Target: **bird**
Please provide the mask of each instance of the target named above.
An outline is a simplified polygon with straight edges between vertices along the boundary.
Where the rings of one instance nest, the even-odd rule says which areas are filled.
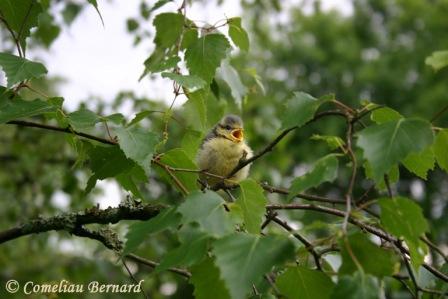
[[[228,114],[223,117],[209,132],[202,141],[197,154],[196,159],[197,165],[201,171],[209,173],[223,177],[227,177],[238,164],[243,160],[251,158],[254,155],[252,150],[245,141],[244,136],[243,121],[239,116],[232,114]],[[248,177],[250,165],[246,165],[227,180],[226,181],[203,173],[200,176],[201,182],[213,189],[222,183],[226,187],[234,185]]]

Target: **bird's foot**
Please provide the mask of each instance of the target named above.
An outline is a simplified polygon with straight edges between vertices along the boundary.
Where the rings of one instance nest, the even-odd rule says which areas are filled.
[[[247,159],[246,160],[248,153],[246,150],[243,150],[242,155],[239,161],[239,163],[242,163],[246,161]]]
[[[197,181],[199,184],[200,186],[201,184],[201,191],[203,191],[207,189],[210,189],[210,187],[207,181],[202,179],[198,179]]]

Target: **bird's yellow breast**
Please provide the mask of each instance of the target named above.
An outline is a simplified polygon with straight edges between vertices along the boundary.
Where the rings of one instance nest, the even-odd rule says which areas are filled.
[[[213,138],[206,141],[198,153],[197,162],[200,169],[222,176],[227,176],[236,166],[242,158],[250,158],[252,155],[252,151],[245,142],[236,143],[224,138]],[[233,179],[238,181],[247,177],[249,169],[245,167],[237,173]]]

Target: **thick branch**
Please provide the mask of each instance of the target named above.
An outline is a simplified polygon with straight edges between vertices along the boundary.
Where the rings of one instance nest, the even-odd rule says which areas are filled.
[[[113,231],[107,228],[102,228],[98,231],[94,230],[90,230],[84,227],[78,226],[69,232],[74,235],[79,237],[83,237],[99,241],[106,247],[117,252],[121,251],[123,244],[121,240],[119,239],[117,234]]]
[[[112,224],[124,220],[147,220],[156,216],[163,207],[159,205],[121,205],[116,208],[109,208],[102,210],[95,207],[86,210],[82,212],[74,213],[67,213],[47,218],[38,218],[27,222],[7,230],[0,232],[0,244],[23,236],[56,230],[64,230],[77,235],[88,237],[86,231],[80,231],[79,229],[82,225],[91,224]]]

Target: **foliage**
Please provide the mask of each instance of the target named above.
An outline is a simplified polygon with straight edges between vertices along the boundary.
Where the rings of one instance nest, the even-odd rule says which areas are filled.
[[[47,49],[58,36],[86,7],[96,10],[102,22],[101,8],[95,0],[61,3],[62,12],[53,9],[57,1],[0,1],[0,39],[6,45],[0,54],[0,66],[6,77],[5,86],[0,86],[0,162],[0,190],[4,204],[0,216],[1,230],[0,276],[2,280],[58,281],[63,278],[78,283],[95,280],[125,283],[130,279],[117,262],[135,262],[136,276],[145,278],[144,287],[155,298],[163,298],[162,286],[167,282],[177,286],[173,297],[234,298],[281,296],[288,298],[368,298],[428,295],[443,296],[447,289],[446,254],[435,244],[447,244],[447,204],[443,200],[448,168],[447,76],[445,2],[426,5],[421,1],[353,1],[354,14],[347,16],[321,10],[318,0],[309,15],[299,8],[290,9],[278,1],[241,1],[246,17],[230,17],[209,25],[187,18],[188,1],[157,1],[152,7],[142,1],[140,15],[125,21],[137,44],[150,36],[156,46],[145,61],[141,81],[156,76],[172,81],[174,102],[183,95],[187,101],[180,109],[123,91],[112,104],[99,103],[67,112],[60,97],[48,97],[52,80],[43,63],[27,59],[27,49]],[[208,171],[196,168],[195,155],[209,129],[226,113],[238,113],[245,119],[245,135],[257,154],[251,160],[240,160],[239,168],[251,162],[251,177],[232,187],[220,186],[238,199],[230,203],[222,192],[197,183]],[[92,207],[101,188],[96,184],[100,181],[116,182],[124,199],[117,209]],[[106,116],[104,111],[117,111],[128,100],[136,115],[131,120],[118,113]],[[265,17],[284,13],[288,15],[286,23],[264,22]],[[80,252],[63,251],[63,242],[78,242]],[[61,193],[67,200],[66,206],[57,206]],[[152,273],[143,273],[143,265],[153,267]],[[121,298],[121,294],[106,294],[108,298]],[[150,27],[156,31],[151,35],[144,31]],[[61,232],[36,235],[53,230]]]

